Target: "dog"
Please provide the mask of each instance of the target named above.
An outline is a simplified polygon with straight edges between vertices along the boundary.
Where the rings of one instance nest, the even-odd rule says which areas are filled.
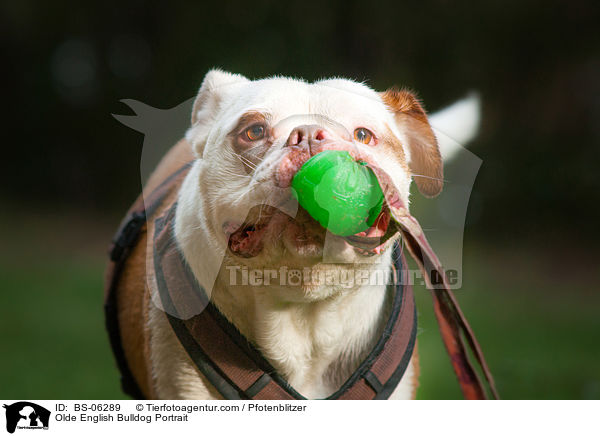
[[[176,191],[170,193],[166,200],[174,209],[173,239],[196,281],[207,291],[214,306],[296,392],[308,399],[328,398],[348,380],[377,344],[392,310],[393,296],[385,284],[300,281],[293,284],[276,281],[244,280],[243,274],[249,271],[303,271],[339,277],[360,269],[368,276],[393,269],[393,248],[400,236],[392,229],[385,206],[373,227],[352,237],[337,236],[328,232],[294,201],[290,186],[294,176],[306,161],[324,150],[341,150],[386,174],[394,192],[407,206],[412,182],[425,197],[436,197],[443,188],[443,160],[454,154],[450,140],[439,143],[423,107],[413,92],[394,88],[378,93],[362,83],[338,78],[310,82],[282,77],[254,80],[219,70],[211,70],[205,77],[193,105],[191,123],[184,139],[169,151],[150,178],[144,191],[151,192],[182,163],[191,162]],[[144,397],[166,399],[223,399],[223,395],[193,361],[176,334],[155,291],[156,281],[149,273],[155,220],[148,216],[148,224],[126,262],[118,286],[118,323],[126,361]],[[439,121],[455,139],[465,143],[474,135],[477,123],[478,103],[473,97],[439,114]],[[418,383],[418,355],[415,348],[389,399],[414,399]],[[365,247],[361,239],[378,242]],[[456,114],[464,123],[457,129]],[[159,208],[157,216],[166,211]]]

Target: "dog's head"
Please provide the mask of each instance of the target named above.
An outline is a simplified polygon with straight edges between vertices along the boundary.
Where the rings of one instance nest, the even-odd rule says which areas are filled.
[[[348,151],[355,159],[364,161],[376,171],[384,191],[392,191],[407,205],[410,185],[413,179],[422,194],[436,196],[442,189],[442,161],[436,140],[423,109],[416,97],[408,91],[392,89],[382,93],[375,92],[364,84],[342,79],[329,79],[310,84],[299,80],[280,77],[251,81],[242,76],[213,70],[205,77],[193,107],[192,124],[187,135],[198,161],[199,168],[196,184],[202,203],[197,209],[208,232],[228,247],[228,254],[248,264],[273,265],[285,260],[298,266],[310,266],[323,260],[323,246],[329,245],[329,256],[334,262],[347,263],[363,262],[375,257],[390,245],[390,237],[396,233],[388,227],[390,219],[385,206],[372,228],[359,234],[343,238],[329,234],[305,211],[293,204],[290,187],[293,176],[310,157],[324,150],[334,149]]]

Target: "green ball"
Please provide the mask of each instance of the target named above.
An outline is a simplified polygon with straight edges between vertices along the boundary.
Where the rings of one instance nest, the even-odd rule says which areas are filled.
[[[363,162],[356,162],[347,151],[326,150],[313,156],[301,167],[292,180],[292,191],[299,203],[315,220],[332,233],[341,236],[349,236],[366,230],[373,225],[383,206],[384,196],[376,177],[372,170]]]

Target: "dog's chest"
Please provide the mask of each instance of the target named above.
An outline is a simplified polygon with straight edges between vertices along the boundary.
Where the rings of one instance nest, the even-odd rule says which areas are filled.
[[[256,304],[255,332],[254,339],[263,354],[280,374],[284,376],[297,391],[309,398],[324,398],[336,391],[358,366],[373,345],[371,342],[378,337],[382,326],[378,319],[386,319],[386,295],[385,288],[372,286],[367,289],[352,290],[346,298],[309,304],[290,304],[284,305]]]

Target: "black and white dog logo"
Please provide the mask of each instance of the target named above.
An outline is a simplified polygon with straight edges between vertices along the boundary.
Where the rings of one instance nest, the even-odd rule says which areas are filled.
[[[14,433],[15,429],[48,429],[50,416],[51,412],[45,408],[31,402],[22,401],[3,406],[6,410],[6,428],[9,433]]]

